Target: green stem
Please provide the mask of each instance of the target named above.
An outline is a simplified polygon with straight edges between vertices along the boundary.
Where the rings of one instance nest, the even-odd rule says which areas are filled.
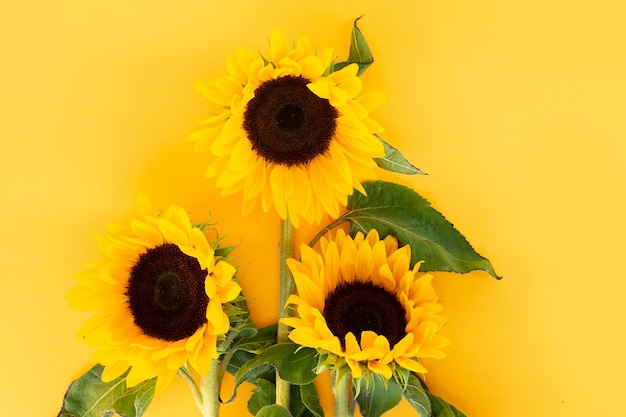
[[[286,263],[287,258],[293,257],[293,246],[294,230],[291,222],[288,218],[281,221],[281,226],[279,250],[279,299],[277,341],[279,343],[288,341],[289,327],[281,323],[279,320],[288,316],[288,311],[284,308],[288,298],[293,292],[294,286],[293,279]],[[282,379],[277,372],[276,379],[276,403],[290,410],[290,386],[289,382]]]
[[[186,365],[179,369],[178,374],[183,378],[190,388],[192,392],[196,405],[198,409],[202,410],[202,403],[203,405],[202,395],[195,379],[191,374],[188,369]]]
[[[220,403],[219,398],[220,394],[219,373],[219,359],[212,359],[209,373],[202,378],[200,388],[202,396],[202,405],[201,412],[204,417],[218,417],[219,413]]]
[[[334,417],[352,417],[354,413],[354,409],[351,406],[351,377],[349,373],[345,373],[339,376],[335,373],[333,373],[332,391],[334,398]]]

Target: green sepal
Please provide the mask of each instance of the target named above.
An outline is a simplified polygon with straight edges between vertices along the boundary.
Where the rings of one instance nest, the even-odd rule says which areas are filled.
[[[401,384],[393,378],[388,381],[381,375],[375,373],[371,373],[368,378],[363,378],[355,379],[353,389],[355,393],[355,398],[362,416],[365,417],[378,417],[397,406],[401,401],[403,394],[403,388]]]
[[[376,229],[381,237],[392,235],[396,237],[400,245],[411,245],[411,265],[423,260],[422,271],[443,271],[465,273],[475,270],[483,270],[500,280],[489,260],[478,254],[464,237],[443,215],[433,208],[427,200],[408,187],[394,183],[382,181],[373,181],[362,184],[367,194],[355,193],[349,197],[347,206],[348,212],[334,222],[335,225],[345,221],[350,222],[349,233],[353,236],[359,231],[367,234],[371,229]]]
[[[222,337],[218,346],[218,352],[221,356],[220,361],[221,365],[219,368],[218,383],[221,387],[223,378],[228,369],[234,354],[239,351],[250,350],[252,339],[257,341],[255,347],[259,350],[275,342],[275,336],[267,338],[266,330],[259,336],[260,331],[256,329],[250,315],[245,295],[240,294],[235,300],[224,305],[224,311],[229,318],[231,327],[228,333]]]
[[[281,405],[273,404],[274,405],[269,405],[262,408],[259,411],[256,415],[256,417],[293,417],[290,411]]]
[[[374,158],[374,160],[379,167],[388,171],[410,175],[419,174],[426,175],[426,173],[416,167],[405,158],[399,150],[389,144],[376,134],[376,137],[384,144],[385,156],[381,158]]]
[[[126,387],[126,376],[128,372],[110,382],[103,382],[101,378],[104,367],[101,365],[97,365],[71,383],[65,395],[62,408],[57,417],[111,417],[117,413],[123,417],[141,417],[153,399],[156,386],[156,378],[144,381],[132,387]]]
[[[337,71],[351,64],[356,63],[359,68],[356,76],[359,76],[375,61],[370,48],[366,41],[364,36],[360,29],[358,28],[357,23],[362,17],[362,16],[354,20],[349,53],[347,61],[340,62],[333,65],[333,71]]]

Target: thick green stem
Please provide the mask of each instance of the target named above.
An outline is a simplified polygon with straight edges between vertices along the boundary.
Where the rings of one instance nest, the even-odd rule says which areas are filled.
[[[289,315],[285,307],[288,297],[292,294],[294,286],[293,279],[286,263],[287,258],[293,257],[293,242],[294,232],[292,223],[289,219],[281,220],[281,226],[279,250],[279,295],[278,318],[277,343],[288,341],[289,327],[281,323],[279,320]],[[276,379],[276,403],[288,409],[290,408],[290,384],[284,380],[277,374]]]
[[[351,377],[349,373],[345,373],[339,376],[336,374],[333,375],[333,381],[332,390],[334,397],[334,417],[352,417],[354,413],[354,409],[351,405]]]
[[[219,359],[212,359],[209,373],[202,378],[200,386],[200,390],[202,395],[202,406],[201,410],[204,417],[218,417],[219,415],[220,404],[219,397],[220,393],[219,376]]]

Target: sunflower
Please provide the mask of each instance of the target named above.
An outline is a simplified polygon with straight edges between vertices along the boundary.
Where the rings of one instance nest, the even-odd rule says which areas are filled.
[[[324,214],[337,218],[341,206],[345,206],[349,195],[356,189],[363,193],[362,181],[376,178],[374,158],[384,157],[384,144],[374,135],[383,131],[382,127],[369,117],[369,112],[384,102],[384,94],[374,92],[361,95],[362,83],[357,74],[357,63],[332,72],[333,49],[315,50],[307,37],[299,37],[292,46],[280,31],[274,29],[270,39],[270,55],[266,58],[246,49],[240,49],[226,61],[228,74],[213,81],[196,83],[198,91],[217,106],[215,113],[201,123],[207,126],[192,133],[189,138],[197,151],[210,151],[214,157],[206,172],[207,177],[215,177],[223,196],[243,191],[243,213],[247,215],[259,202],[266,213],[273,207],[282,219],[289,218],[297,228],[301,217],[309,223],[320,223]]]
[[[402,368],[422,374],[427,371],[420,362],[420,358],[443,358],[441,349],[449,344],[449,340],[438,333],[446,319],[439,314],[442,309],[431,282],[434,276],[427,274],[418,274],[419,264],[410,269],[410,246],[399,247],[396,239],[389,236],[382,240],[374,229],[365,236],[360,232],[353,239],[340,229],[333,240],[321,239],[319,252],[305,245],[301,246],[301,261],[289,258],[288,265],[296,282],[297,294],[290,296],[287,303],[295,307],[298,317],[285,318],[281,321],[293,329],[288,337],[295,343],[316,349],[330,358],[326,362],[338,367],[348,364],[354,378],[359,378],[372,371],[389,379]]]
[[[100,237],[98,243],[106,259],[90,270],[77,275],[79,285],[70,290],[67,297],[71,305],[81,310],[98,310],[96,314],[83,325],[78,336],[88,344],[97,347],[93,360],[104,365],[102,377],[103,381],[111,381],[130,368],[126,381],[128,387],[157,376],[157,392],[168,386],[179,368],[186,364],[201,375],[208,374],[211,360],[218,357],[217,346],[218,338],[229,330],[230,322],[223,309],[223,304],[236,300],[242,288],[232,280],[236,269],[224,260],[220,260],[201,228],[192,226],[187,213],[180,207],[172,206],[162,214],[156,211],[143,195],[138,197],[139,216],[127,225],[108,225],[109,235]]]

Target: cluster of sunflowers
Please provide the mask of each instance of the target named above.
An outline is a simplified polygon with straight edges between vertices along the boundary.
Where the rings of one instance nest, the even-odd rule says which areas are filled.
[[[317,50],[305,36],[291,42],[278,30],[272,32],[267,57],[243,48],[227,59],[228,75],[196,85],[201,94],[217,106],[215,110],[190,137],[197,151],[210,151],[211,160],[206,173],[225,194],[243,193],[243,216],[260,205],[264,212],[275,211],[281,219],[280,272],[280,314],[277,324],[260,329],[254,327],[230,254],[237,248],[221,246],[219,239],[210,239],[211,224],[193,224],[185,209],[175,206],[159,211],[141,194],[137,200],[138,216],[127,225],[109,225],[109,234],[97,240],[105,259],[77,277],[79,284],[67,294],[74,308],[98,311],[79,331],[79,338],[95,348],[94,367],[69,387],[59,416],[104,415],[142,416],[155,393],[163,391],[177,375],[187,381],[204,417],[219,415],[221,382],[226,371],[235,375],[235,392],[243,381],[257,385],[247,407],[256,416],[323,416],[314,381],[321,372],[331,371],[336,416],[354,416],[356,405],[363,416],[378,416],[396,406],[404,396],[420,417],[464,415],[430,391],[424,382],[422,358],[442,358],[449,340],[438,333],[446,322],[429,274],[421,270],[467,272],[480,268],[497,277],[489,261],[476,253],[459,232],[413,190],[397,184],[375,180],[378,168],[408,174],[422,173],[379,136],[383,129],[369,114],[385,100],[382,93],[362,94],[361,74],[373,61],[372,54],[355,20],[349,58],[336,63],[332,49]],[[329,217],[335,219],[299,251],[300,259],[293,258],[293,235],[302,220],[314,225]]]

